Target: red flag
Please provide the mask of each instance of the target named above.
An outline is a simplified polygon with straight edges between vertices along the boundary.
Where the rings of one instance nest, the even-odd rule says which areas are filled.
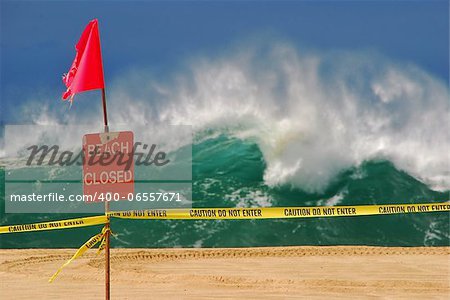
[[[87,26],[83,32],[75,48],[77,52],[76,56],[68,73],[63,75],[63,82],[68,87],[62,97],[65,101],[69,96],[71,101],[76,93],[96,89],[100,89],[104,88],[104,84],[102,60],[100,42],[97,19],[93,19]]]

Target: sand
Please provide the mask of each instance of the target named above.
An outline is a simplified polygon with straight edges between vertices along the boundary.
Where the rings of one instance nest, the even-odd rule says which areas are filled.
[[[346,247],[287,247],[265,248],[222,249],[112,249],[112,299],[296,299],[300,298],[347,299],[351,297],[362,298],[413,299],[421,298],[450,299],[450,247],[427,248]],[[97,257],[93,249],[64,269],[53,284],[46,281],[68,257],[74,253],[75,249],[27,249],[23,250],[0,250],[0,299],[104,299],[103,255]]]

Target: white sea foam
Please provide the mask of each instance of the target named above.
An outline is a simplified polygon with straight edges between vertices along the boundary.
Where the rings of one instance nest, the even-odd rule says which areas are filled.
[[[429,227],[426,229],[424,237],[424,242],[423,242],[425,246],[432,246],[434,245],[441,240],[448,240],[449,238],[449,234],[447,230],[443,231],[441,231],[437,228],[442,228],[441,224],[439,223],[442,221],[435,221],[430,223]]]
[[[225,199],[230,200],[236,202],[235,207],[268,207],[272,206],[272,200],[270,196],[265,192],[258,189],[254,190],[249,188],[241,188],[231,192],[225,196]]]
[[[450,189],[449,152],[450,141],[449,118],[449,90],[445,83],[411,64],[391,61],[373,53],[359,53],[353,52],[305,54],[286,43],[274,43],[269,47],[238,47],[236,52],[210,58],[199,58],[191,62],[188,68],[176,74],[168,81],[158,80],[146,71],[135,71],[115,79],[109,89],[110,119],[117,123],[151,124],[157,122],[192,125],[196,131],[209,129],[223,130],[240,138],[252,139],[259,145],[267,165],[264,176],[265,182],[271,186],[291,184],[310,192],[322,191],[340,171],[374,158],[391,160],[396,166],[428,184],[435,189]],[[90,109],[87,113],[64,118],[67,123],[87,121],[98,117],[99,110]],[[43,109],[41,114],[35,114],[35,122],[48,124],[54,122],[56,116],[48,109]],[[74,105],[80,105],[76,98]]]
[[[317,204],[319,206],[335,206],[339,204],[344,199],[345,195],[348,192],[345,190],[340,192],[328,199],[323,199],[318,201]]]

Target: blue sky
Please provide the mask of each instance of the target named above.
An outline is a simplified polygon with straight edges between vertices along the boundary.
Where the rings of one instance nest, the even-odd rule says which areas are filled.
[[[321,51],[348,50],[368,50],[377,52],[393,60],[412,63],[448,83],[449,73],[449,1],[295,1],[273,2],[269,1],[197,2],[192,1],[176,2],[139,1],[135,2],[116,1],[112,2],[1,1],[1,117],[4,122],[10,122],[14,109],[26,100],[26,95],[46,91],[58,106],[64,87],[61,81],[61,75],[68,70],[75,54],[74,46],[86,24],[93,18],[99,18],[106,84],[128,70],[135,68],[149,69],[163,77],[179,69],[183,62],[197,56],[214,55],[238,43],[257,38],[267,37],[288,41],[296,47]]]

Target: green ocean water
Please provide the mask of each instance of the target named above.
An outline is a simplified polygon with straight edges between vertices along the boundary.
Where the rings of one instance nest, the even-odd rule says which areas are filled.
[[[325,190],[315,193],[307,192],[288,182],[274,186],[268,186],[263,177],[268,164],[257,144],[251,141],[223,134],[202,140],[193,145],[193,207],[301,206],[330,205],[354,205],[443,202],[449,200],[449,191],[441,192],[435,191],[409,174],[396,168],[390,160],[372,160],[344,170],[334,177]],[[204,220],[188,221],[166,220],[112,220],[112,228],[117,237],[112,239],[112,247],[232,247],[306,245],[367,245],[390,246],[450,246],[450,214],[446,212],[416,214],[328,218],[261,220]],[[48,248],[77,247],[100,230],[101,226],[55,231],[0,235],[0,248]],[[21,224],[75,217],[71,214],[4,214],[4,184],[5,174],[3,168],[0,174],[1,188],[0,225]]]

